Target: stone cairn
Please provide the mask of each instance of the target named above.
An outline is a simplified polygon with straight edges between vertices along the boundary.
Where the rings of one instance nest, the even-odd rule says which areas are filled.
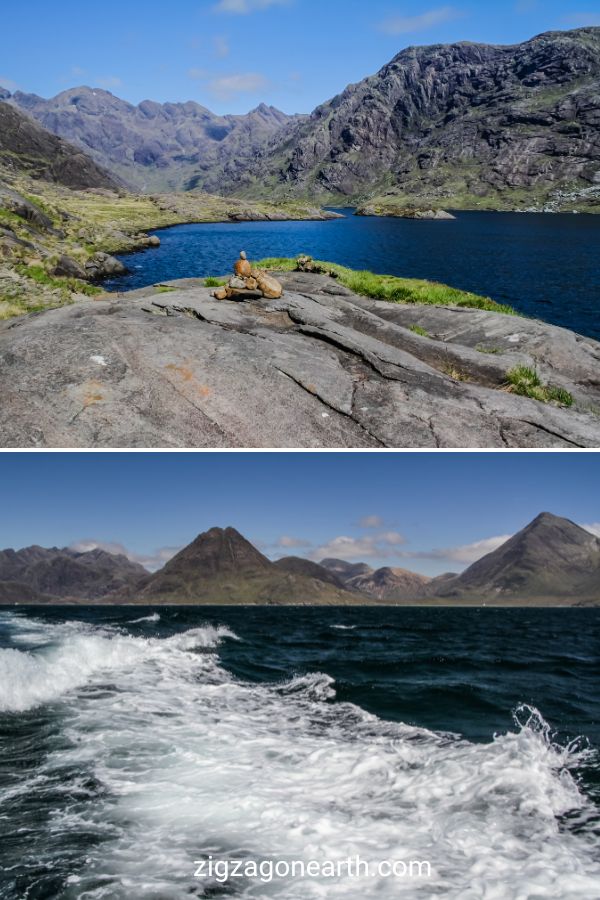
[[[275,299],[280,298],[283,292],[283,287],[279,281],[262,270],[253,268],[247,258],[247,254],[243,250],[234,265],[234,276],[229,279],[228,284],[213,291],[213,296],[219,300],[228,299],[241,300],[262,299],[260,298]]]

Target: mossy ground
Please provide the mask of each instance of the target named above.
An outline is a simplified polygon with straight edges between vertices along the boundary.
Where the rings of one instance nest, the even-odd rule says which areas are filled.
[[[479,309],[511,315],[518,315],[511,306],[497,303],[489,298],[454,288],[440,283],[417,279],[402,278],[388,275],[381,275],[368,271],[358,271],[333,263],[314,260],[314,264],[324,273],[331,273],[345,286],[357,294],[374,298],[393,302],[438,305],[449,305]],[[256,264],[262,268],[281,271],[295,271],[297,267],[297,260],[288,258],[266,258]]]

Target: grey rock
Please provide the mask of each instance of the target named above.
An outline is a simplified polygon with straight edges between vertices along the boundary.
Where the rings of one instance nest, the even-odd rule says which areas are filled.
[[[86,262],[85,267],[86,277],[92,280],[99,280],[103,278],[127,273],[127,268],[119,260],[109,254],[102,252],[97,252]]]
[[[305,447],[600,447],[600,344],[562,329],[531,320],[474,310],[391,304],[352,295],[327,293],[332,280],[321,274],[281,273],[285,294],[278,301],[253,300],[243,304],[215,300],[201,280],[185,279],[173,283],[174,291],[160,294],[151,288],[101,300],[87,301],[0,324],[0,445],[6,447]],[[546,381],[570,390],[576,400],[572,408],[557,407],[506,392],[504,373],[517,361],[534,366]],[[475,347],[482,339],[500,345],[500,355],[480,353]],[[413,334],[408,325],[424,321],[432,339]],[[460,370],[466,380],[456,380],[453,371]]]
[[[61,255],[53,271],[54,275],[66,277],[71,277],[85,280],[90,277],[81,265],[74,259],[66,255]]]

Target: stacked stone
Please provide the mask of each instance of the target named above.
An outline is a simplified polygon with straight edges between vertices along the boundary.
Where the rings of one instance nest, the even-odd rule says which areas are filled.
[[[283,287],[279,281],[262,270],[253,268],[247,258],[247,254],[243,250],[234,265],[234,276],[230,278],[228,284],[214,291],[213,296],[218,300],[227,299],[246,300],[263,298],[272,299],[279,299],[283,292]]]

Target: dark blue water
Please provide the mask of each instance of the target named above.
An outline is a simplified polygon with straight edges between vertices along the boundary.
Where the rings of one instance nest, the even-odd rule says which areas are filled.
[[[425,884],[403,885],[401,895],[412,900],[493,896],[499,900],[540,897],[564,900],[600,897],[600,774],[599,609],[229,608],[89,608],[43,607],[0,612],[0,807],[0,898],[54,898],[96,900],[146,897],[175,900],[199,896],[266,898],[396,898],[399,888],[391,881],[283,882],[269,885],[197,883],[192,876],[192,861],[209,853],[216,858],[319,858],[352,852],[364,858],[431,858],[435,872]]]
[[[132,273],[106,282],[108,289],[127,290],[181,277],[200,277],[228,273],[240,249],[245,249],[253,260],[271,256],[293,257],[306,252],[314,257],[380,273],[438,281],[506,303],[526,314],[600,339],[600,215],[458,212],[455,221],[423,221],[388,218],[364,218],[352,216],[352,210],[339,210],[348,214],[344,219],[328,222],[303,222],[184,225],[156,232],[162,240],[161,248],[121,257]]]

